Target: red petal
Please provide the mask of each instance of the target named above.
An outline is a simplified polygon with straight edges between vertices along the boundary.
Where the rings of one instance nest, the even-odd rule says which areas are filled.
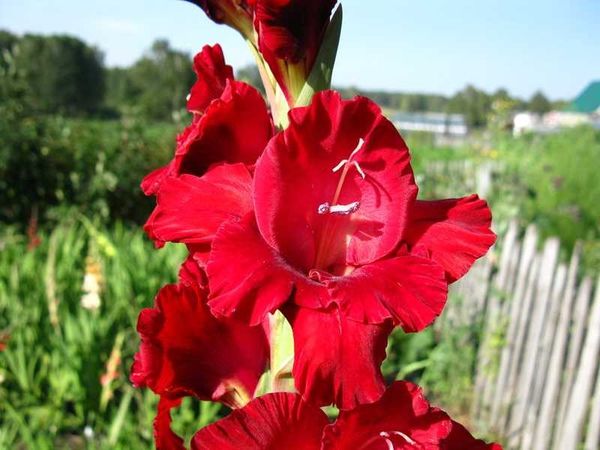
[[[175,174],[187,173],[200,176],[214,164],[229,163],[243,163],[252,166],[263,151],[273,132],[271,120],[264,100],[258,91],[252,87],[242,82],[228,80],[224,91],[220,98],[211,103],[201,118],[192,123],[180,138],[174,161],[174,168]]]
[[[142,188],[146,195],[156,194],[166,179],[183,174],[202,176],[212,166],[225,163],[242,163],[249,166],[254,165],[273,133],[273,128],[268,110],[260,93],[250,86],[242,82],[226,80],[226,85],[221,97],[212,101],[202,116],[195,116],[192,122],[177,138],[177,147],[174,159],[167,165],[156,170],[143,179]]]
[[[243,408],[234,411],[227,417],[198,431],[192,441],[192,450],[264,450],[268,449],[295,450],[319,450],[321,445],[321,437],[323,429],[328,423],[327,416],[319,409],[303,402],[300,396],[290,393],[272,393],[256,399]]]
[[[300,295],[307,298],[307,302],[319,306],[319,289],[326,295],[323,288],[298,274],[271,248],[266,244],[259,234],[252,213],[240,221],[230,221],[220,228],[213,243],[207,267],[211,296],[209,304],[213,312],[220,316],[234,316],[252,325],[259,325],[267,314],[274,311],[287,301],[291,294],[295,281],[299,285]]]
[[[502,450],[502,447],[498,444],[488,444],[481,440],[475,439],[464,426],[457,422],[452,421],[452,428],[448,437],[443,441],[442,450]]]
[[[451,426],[451,421],[443,411],[430,407],[419,388],[414,384],[407,382],[395,382],[388,389],[380,400],[372,404],[362,405],[350,411],[342,411],[335,423],[326,427],[323,438],[323,450],[350,450],[363,449],[384,450],[391,448],[406,450],[416,448],[420,450],[439,450],[441,441],[448,436]],[[410,445],[411,441],[415,444]]]
[[[320,311],[307,308],[289,307],[285,313],[292,326],[294,337],[295,356],[293,370],[296,387],[309,402],[322,406],[334,403],[342,409],[349,409],[361,404],[375,401],[384,393],[385,385],[380,370],[380,366],[386,355],[387,339],[392,329],[391,322],[380,325],[363,324],[347,319],[334,307],[326,311]]]
[[[144,177],[141,184],[141,188],[145,195],[149,196],[157,193],[163,181],[168,175],[171,170],[171,162],[165,166],[159,168],[153,171],[149,174]]]
[[[266,365],[268,350],[265,334],[261,327],[252,328],[227,320],[217,320],[210,312],[205,303],[205,294],[197,287],[182,285],[167,285],[158,293],[155,308],[145,309],[140,313],[137,328],[142,340],[139,352],[135,356],[130,380],[137,386],[149,386],[156,394],[174,397],[192,395],[204,400],[222,401],[233,406],[239,406],[243,399],[251,398]]]
[[[324,281],[330,292],[332,299],[338,304],[345,315],[354,320],[371,323],[378,323],[391,318],[407,332],[417,332],[430,325],[441,312],[446,302],[448,286],[441,266],[428,259],[408,255],[380,261],[358,268],[349,275]]]
[[[364,97],[344,102],[337,93],[329,91],[316,94],[310,107],[293,109],[290,114],[291,125],[271,141],[256,166],[255,187],[255,203],[258,226],[266,241],[275,248],[293,265],[304,272],[314,268],[330,271],[336,266],[365,264],[383,257],[395,248],[402,234],[409,205],[413,202],[416,192],[407,147],[391,122],[384,118],[378,106]],[[331,171],[343,160],[349,158],[361,138],[366,142],[353,158],[366,174],[366,179],[362,179],[358,170],[351,166],[336,204],[348,204],[359,200],[359,210],[347,216],[322,215],[318,213],[319,206],[326,202],[333,203],[340,175]]]
[[[188,110],[201,115],[211,102],[221,96],[226,86],[226,80],[233,80],[233,70],[231,66],[225,64],[223,53],[219,44],[212,46],[206,45],[194,58],[194,70],[197,76],[197,80],[191,89],[189,99],[187,103]]]
[[[451,283],[463,276],[477,259],[484,255],[494,243],[496,238],[495,234],[490,230],[492,217],[488,205],[475,194],[464,198],[435,201],[419,201],[415,202],[410,212],[410,220],[404,240],[418,252],[420,248],[424,248],[431,254],[431,258],[444,267],[448,279]]]
[[[163,182],[157,197],[157,205],[144,227],[149,237],[161,244],[168,241],[195,244],[211,242],[218,228],[223,222],[232,217],[240,217],[253,209],[251,176],[245,165],[240,164],[217,166],[201,177],[186,175],[168,178]]]
[[[171,409],[180,405],[181,399],[172,400],[166,397],[161,397],[157,409],[157,415],[154,421],[154,435],[156,447],[157,450],[185,450],[182,439],[171,430],[171,420],[170,411]]]
[[[187,286],[192,286],[196,285],[202,288],[207,288],[207,278],[202,265],[198,260],[200,258],[201,260],[203,256],[202,252],[196,251],[191,251],[186,259],[180,268],[178,276],[180,283],[181,283]]]

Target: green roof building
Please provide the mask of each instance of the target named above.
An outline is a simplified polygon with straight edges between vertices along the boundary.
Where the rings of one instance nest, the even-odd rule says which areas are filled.
[[[572,110],[577,112],[590,114],[596,112],[600,112],[600,81],[596,81],[588,85],[586,89],[572,102]]]

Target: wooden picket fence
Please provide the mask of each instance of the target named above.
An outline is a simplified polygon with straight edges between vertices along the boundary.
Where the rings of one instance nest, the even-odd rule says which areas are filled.
[[[521,239],[517,224],[511,223],[497,245],[497,250],[478,262],[469,274],[454,286],[451,301],[441,319],[441,327],[481,323],[472,415],[473,424],[483,432],[497,436],[507,450],[599,450],[600,441],[600,277],[596,282],[588,276],[580,277],[580,248],[576,246],[568,265],[559,262],[560,242],[554,237],[540,244],[537,229],[530,225]]]

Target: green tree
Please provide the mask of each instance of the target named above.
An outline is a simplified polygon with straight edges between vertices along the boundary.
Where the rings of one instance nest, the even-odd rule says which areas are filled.
[[[192,69],[191,58],[189,54],[172,49],[167,40],[156,40],[148,53],[133,65],[127,72],[127,79],[123,80],[121,75],[114,71],[110,89],[121,89],[120,94],[113,91],[109,93],[109,97],[125,106],[135,105],[139,113],[144,117],[155,120],[172,120],[174,114],[180,113],[185,107],[186,101],[185,97],[195,80],[195,75]]]
[[[456,93],[450,100],[447,107],[448,113],[459,113],[465,115],[465,119],[468,126],[476,128],[483,127],[487,124],[487,119],[491,110],[492,98],[483,91],[479,90],[472,85],[468,85],[462,90]]]
[[[264,94],[264,87],[260,75],[258,68],[255,64],[250,64],[240,68],[240,69],[236,71],[236,79],[247,83],[251,85],[257,89]]]
[[[548,112],[553,108],[550,102],[547,98],[541,91],[537,91],[531,98],[529,102],[528,109],[532,112],[539,114],[544,114]]]
[[[90,113],[96,111],[102,103],[104,95],[104,78],[103,57],[99,50],[89,46],[79,39],[64,35],[46,36],[28,34],[13,42],[12,55],[16,69],[27,85],[27,97],[34,109],[41,112],[75,115]]]

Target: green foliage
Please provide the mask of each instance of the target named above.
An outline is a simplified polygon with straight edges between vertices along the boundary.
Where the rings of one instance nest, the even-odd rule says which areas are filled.
[[[96,121],[50,117],[31,117],[15,113],[11,115],[7,113],[4,120],[0,122],[0,221],[26,223],[35,208],[39,211],[41,219],[45,218],[50,210],[59,204],[76,205],[89,214],[96,214],[105,219],[118,218],[140,222],[144,221],[152,206],[152,200],[145,198],[139,188],[139,183],[146,174],[168,161],[172,155],[176,127],[168,124],[150,124],[137,120],[107,121]]]
[[[450,100],[447,107],[448,113],[460,113],[465,115],[465,119],[468,126],[476,128],[485,126],[487,123],[487,118],[491,108],[492,100],[486,93],[470,85],[469,85],[454,95]]]
[[[14,36],[10,39],[5,32],[1,46],[12,54],[12,62],[18,75],[27,86],[24,94],[28,105],[38,112],[50,112],[74,115],[87,114],[98,110],[104,99],[104,72],[101,54],[99,50],[74,37],[59,35],[46,37],[28,34],[18,38]]]
[[[107,98],[108,106],[116,109],[120,112],[129,115],[133,114],[148,119],[170,121],[181,116],[185,112],[186,96],[195,80],[195,76],[192,67],[191,58],[189,54],[172,49],[167,40],[156,40],[148,53],[128,69],[109,69],[108,82],[109,90]]]
[[[435,399],[436,403],[445,409],[459,413],[467,413],[472,402],[473,382],[477,357],[477,343],[478,335],[475,328],[471,325],[456,328],[448,332],[443,333],[438,342],[428,356],[428,363],[420,379],[420,384],[431,397]]]
[[[414,93],[406,93],[370,90],[365,90],[354,87],[345,88],[335,87],[342,95],[345,98],[351,98],[357,95],[367,96],[383,108],[400,111],[417,112],[441,112],[445,111],[448,103],[448,98],[442,95]]]
[[[600,269],[600,202],[600,184],[597,180],[597,171],[600,166],[600,131],[589,127],[581,127],[546,136],[532,135],[517,138],[500,138],[498,144],[499,157],[506,165],[496,183],[497,190],[492,200],[493,205],[512,201],[518,207],[512,212],[525,223],[535,223],[545,236],[558,236],[567,248],[571,248],[578,239],[585,240],[584,255],[588,269]]]
[[[74,214],[72,220],[57,226],[50,234],[41,234],[41,246],[28,250],[27,238],[6,228],[0,237],[0,330],[8,332],[10,337],[5,351],[0,353],[0,448],[28,448],[35,449],[68,448],[125,449],[150,448],[152,440],[152,424],[156,400],[149,391],[133,389],[128,380],[129,367],[138,344],[135,326],[139,309],[151,306],[154,295],[163,283],[175,280],[178,267],[184,257],[183,250],[176,246],[153,252],[151,244],[143,238],[141,232],[132,232],[118,224],[107,231]],[[99,310],[88,310],[81,306],[82,286],[87,256],[100,266],[104,281]],[[177,428],[189,435],[199,422],[213,420],[218,410],[189,401],[176,416]],[[106,363],[120,340],[122,344],[117,376],[110,384],[102,386],[101,377],[106,371]],[[86,426],[93,430],[94,438],[83,436]],[[52,305],[56,306],[56,321],[52,320]]]
[[[236,79],[247,83],[254,87],[262,93],[265,94],[264,87],[260,75],[260,73],[256,64],[249,64],[238,69],[235,74]]]
[[[552,109],[552,105],[546,97],[541,91],[537,91],[531,98],[529,102],[529,111],[539,114],[544,114],[548,112]]]

